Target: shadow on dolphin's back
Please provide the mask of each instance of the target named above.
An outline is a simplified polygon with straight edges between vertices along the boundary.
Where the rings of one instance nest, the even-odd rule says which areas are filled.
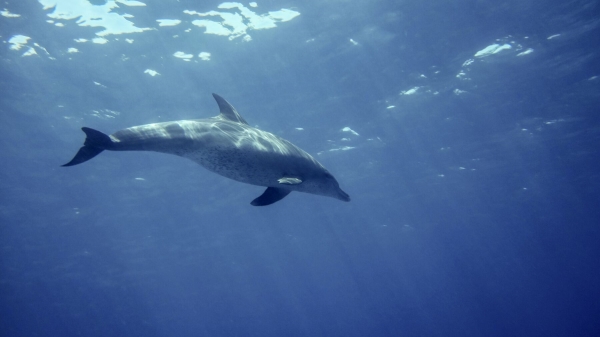
[[[142,125],[124,129],[109,135],[87,127],[82,128],[86,136],[84,144],[70,162],[62,166],[74,166],[90,160],[105,150],[116,151],[151,151],[171,154],[187,158],[222,176],[244,183],[267,187],[264,193],[250,203],[255,206],[265,206],[275,203],[294,191],[330,197],[349,202],[351,198],[340,188],[336,179],[312,156],[290,142],[269,132],[250,126],[231,104],[217,94],[213,94],[221,113],[214,118],[177,121]]]

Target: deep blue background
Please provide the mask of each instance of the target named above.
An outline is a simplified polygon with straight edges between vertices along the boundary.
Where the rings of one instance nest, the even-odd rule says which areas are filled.
[[[219,2],[175,1],[146,2],[148,7],[124,7],[138,27],[157,27],[155,19],[180,18],[182,25],[125,36],[110,36],[108,45],[76,44],[72,38],[91,37],[97,29],[78,27],[71,20],[63,29],[48,24],[40,3],[9,0],[4,6],[21,18],[0,18],[2,41],[21,33],[47,49],[55,61],[43,54],[25,58],[5,44],[0,50],[0,336],[598,336],[600,304],[600,160],[600,69],[598,1],[276,1],[259,1],[258,13],[292,7],[302,15],[271,30],[251,31],[251,43],[204,34],[196,27],[188,34],[181,33],[194,18],[181,13],[185,9],[204,11],[215,9]],[[82,125],[110,133],[125,127],[159,121],[216,116],[211,91],[226,97],[251,124],[283,136],[316,156],[336,176],[352,203],[295,192],[275,205],[256,209],[249,204],[263,189],[221,178],[184,159],[157,153],[104,153],[84,165],[61,169],[83,142]],[[516,48],[463,66],[478,51],[496,42],[512,44]],[[212,53],[210,62],[184,62],[171,56],[176,51]],[[91,113],[102,108],[121,112],[116,118],[99,119]],[[346,125],[361,135],[341,142]],[[162,73],[155,78],[142,73],[147,67]],[[517,57],[517,45],[535,52]],[[341,146],[355,146],[351,151],[327,151]],[[416,95],[398,95],[418,85]],[[77,47],[81,53],[66,54],[67,47]],[[455,77],[463,70],[468,80]]]

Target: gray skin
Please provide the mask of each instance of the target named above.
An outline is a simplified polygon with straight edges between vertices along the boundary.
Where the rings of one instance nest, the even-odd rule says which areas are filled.
[[[190,159],[211,171],[223,176],[240,182],[267,187],[265,193],[253,201],[253,205],[260,206],[269,205],[283,198],[292,191],[307,193],[331,197],[344,201],[350,201],[350,196],[341,190],[337,181],[322,165],[309,154],[286,140],[271,133],[250,126],[229,103],[218,95],[213,94],[220,108],[220,115],[209,119],[187,120],[142,125],[120,130],[109,136],[88,128],[83,129],[87,136],[86,142],[72,161],[63,166],[76,165],[92,158],[103,150],[122,151],[152,151],[171,154]]]

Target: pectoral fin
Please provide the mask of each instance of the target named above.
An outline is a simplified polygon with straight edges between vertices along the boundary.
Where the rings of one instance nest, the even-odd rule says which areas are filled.
[[[250,205],[257,206],[266,206],[274,203],[282,199],[292,191],[285,189],[272,187],[268,187],[262,195],[252,201]]]

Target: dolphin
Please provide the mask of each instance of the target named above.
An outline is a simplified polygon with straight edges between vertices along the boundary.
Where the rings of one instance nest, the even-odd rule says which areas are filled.
[[[348,202],[351,198],[339,186],[338,182],[328,170],[308,153],[286,140],[271,133],[250,126],[229,102],[218,95],[213,93],[220,110],[219,116],[206,119],[185,120],[148,124],[127,128],[108,135],[94,129],[82,127],[87,139],[72,160],[62,166],[74,166],[90,160],[105,150],[116,151],[152,151],[171,154],[187,158],[220,175],[244,183],[267,187],[264,193],[250,203],[255,206],[266,206],[281,200],[293,191],[331,197]]]

